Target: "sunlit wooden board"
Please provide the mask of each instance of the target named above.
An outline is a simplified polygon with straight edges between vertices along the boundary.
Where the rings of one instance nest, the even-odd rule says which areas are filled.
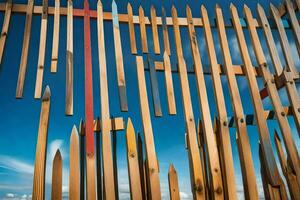
[[[85,174],[85,139],[85,122],[82,120],[80,120],[79,129],[80,140],[79,141],[79,152],[81,152],[80,155],[80,200],[85,199],[85,187],[86,183]]]
[[[136,42],[135,35],[135,30],[133,20],[133,13],[132,8],[130,3],[127,4],[128,20],[128,24],[130,40],[131,49],[131,53],[133,54],[137,54]]]
[[[168,175],[169,189],[170,199],[173,200],[180,200],[180,195],[179,191],[178,178],[177,173],[172,163],[169,168]]]
[[[52,47],[51,64],[51,72],[57,72],[58,52],[59,46],[59,36],[60,18],[60,12],[59,14],[60,8],[60,0],[55,0],[55,6],[53,28],[53,38]]]
[[[70,200],[79,200],[80,198],[80,168],[79,163],[80,165],[79,158],[80,154],[79,145],[79,138],[77,129],[75,125],[74,124],[71,134],[70,139],[70,143],[69,152],[70,150],[69,156],[70,160],[69,179],[69,196]],[[82,155],[85,152],[81,152]]]
[[[144,11],[142,7],[140,5],[139,10],[139,18],[140,30],[141,40],[142,52],[144,53],[148,53],[148,49],[147,34],[146,28],[145,21]]]
[[[298,52],[299,54],[300,52],[300,28],[299,23],[297,17],[295,13],[294,6],[293,2],[290,0],[285,0],[285,4],[288,15],[290,20],[290,24],[291,24],[294,35],[297,48]]]
[[[156,11],[154,7],[155,6],[151,6],[150,10],[151,20],[152,34],[153,38],[154,52],[156,54],[160,54],[160,48],[158,32],[157,26]]]
[[[62,159],[61,154],[59,150],[59,148],[56,152],[56,153],[53,160],[52,171],[52,180],[51,185],[52,183],[51,192],[51,200],[61,200],[62,198]]]
[[[8,0],[6,4],[5,12],[4,17],[2,28],[0,39],[0,63],[1,65],[2,61],[5,45],[6,40],[8,32],[8,30],[10,22],[12,6],[12,0]]]
[[[164,7],[162,7],[162,15],[161,19],[162,23],[163,36],[164,46],[164,51],[167,52],[168,55],[171,55],[170,44],[169,40],[169,36],[167,24],[166,20],[167,16],[166,18],[166,12]]]
[[[164,68],[165,80],[166,90],[168,105],[169,114],[174,115],[176,114],[176,107],[174,91],[173,84],[172,74],[171,67],[170,59],[168,54],[165,50],[164,57]]]
[[[66,115],[73,115],[73,2],[72,0],[68,0],[68,6],[67,25],[67,40],[66,59],[66,90],[65,111]]]

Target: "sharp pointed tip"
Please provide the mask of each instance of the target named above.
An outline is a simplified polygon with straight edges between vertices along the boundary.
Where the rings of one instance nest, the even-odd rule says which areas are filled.
[[[273,9],[275,12],[276,8],[275,7],[272,3],[269,4],[272,11]]]
[[[77,128],[75,124],[74,123],[72,130],[72,134],[75,134],[73,133],[78,134]]]
[[[278,133],[276,129],[275,128],[274,133],[275,140],[281,141],[281,140]]]
[[[150,9],[152,10],[156,10],[155,9],[154,5],[151,5]]]
[[[51,94],[50,87],[47,85],[44,92],[42,99],[44,101],[50,100]]]
[[[131,8],[131,5],[129,1],[127,4],[127,8]]]
[[[249,8],[245,3],[243,7],[244,9],[245,10],[249,10]]]
[[[59,149],[58,148],[55,154],[55,158],[61,158],[61,153]]]
[[[174,3],[171,8],[172,10],[176,10],[175,5],[174,7]]]
[[[215,9],[220,9],[221,8],[219,4],[218,3],[215,5]]]
[[[201,6],[201,10],[205,10],[206,12],[206,7],[202,4]]]
[[[260,10],[262,9],[262,7],[258,2],[257,4],[257,9]]]
[[[236,9],[235,5],[232,3],[230,3],[230,9]]]
[[[127,126],[130,126],[128,125],[132,126],[132,122],[130,117],[129,117],[127,122]]]
[[[176,171],[174,165],[172,164],[170,164],[169,168],[169,172],[173,172]]]
[[[189,5],[187,3],[186,5],[186,11],[190,11],[191,10]]]

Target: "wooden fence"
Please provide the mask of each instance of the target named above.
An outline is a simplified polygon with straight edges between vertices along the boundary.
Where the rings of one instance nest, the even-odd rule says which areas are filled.
[[[300,27],[296,12],[300,7],[300,1],[285,0],[283,4],[277,7],[270,3],[270,16],[266,16],[264,8],[257,4],[257,18],[253,17],[251,10],[245,4],[242,18],[234,5],[230,5],[231,20],[230,24],[225,24],[221,7],[216,4],[215,11],[215,21],[213,25],[205,6],[201,6],[201,18],[193,18],[191,8],[186,6],[186,17],[178,17],[176,7],[171,8],[172,16],[168,17],[163,7],[161,17],[157,16],[155,8],[151,6],[150,17],[145,16],[143,8],[139,6],[138,15],[134,15],[131,5],[127,6],[128,14],[119,14],[116,2],[112,1],[112,12],[104,12],[101,1],[98,1],[97,10],[90,10],[88,1],[84,0],[84,9],[74,9],[72,0],[68,0],[67,8],[61,7],[59,0],[55,0],[55,7],[48,7],[48,0],[43,0],[43,6],[35,6],[33,0],[28,0],[28,5],[14,4],[10,0],[0,4],[0,11],[5,12],[0,41],[0,64],[2,60],[6,39],[9,35],[9,26],[10,18],[13,13],[25,13],[26,17],[24,36],[16,93],[16,98],[22,98],[25,79],[32,20],[34,14],[42,16],[38,62],[34,98],[42,98],[33,186],[33,199],[44,199],[45,183],[45,161],[50,105],[50,88],[46,88],[42,97],[44,65],[46,46],[48,15],[54,15],[53,40],[50,72],[57,73],[59,41],[66,39],[67,43],[66,54],[66,82],[65,115],[73,115],[73,17],[84,17],[85,103],[85,121],[80,123],[79,133],[74,125],[70,138],[70,163],[69,196],[71,200],[84,199],[118,199],[118,185],[116,159],[116,146],[115,137],[116,131],[126,129],[127,156],[130,193],[131,199],[161,199],[161,193],[159,164],[156,153],[148,99],[152,99],[155,117],[162,117],[159,87],[156,73],[160,72],[164,73],[169,115],[177,115],[172,74],[178,72],[186,132],[186,145],[189,161],[191,188],[194,199],[238,199],[231,143],[229,132],[231,127],[236,127],[236,138],[242,174],[245,199],[259,199],[258,187],[247,129],[247,125],[257,125],[259,137],[259,156],[265,199],[300,199],[300,166],[299,157],[288,119],[289,115],[293,117],[298,133],[300,133],[300,104],[296,84],[299,80],[299,75],[287,34],[286,29],[292,30],[298,53],[300,55]],[[118,91],[120,100],[120,111],[128,111],[126,76],[123,60],[122,32],[119,27],[119,22],[128,24],[131,54],[135,56],[141,116],[143,128],[144,145],[140,134],[135,134],[134,126],[129,117],[125,127],[123,117],[112,118],[109,109],[109,103],[104,28],[103,24],[104,20],[112,21]],[[95,119],[93,109],[93,93],[90,18],[97,18],[97,32],[99,60],[101,119]],[[62,199],[62,157],[58,150],[53,162],[52,199]],[[254,114],[245,115],[236,76],[245,76],[248,83]],[[192,105],[188,74],[193,74],[196,79],[197,92],[201,118],[196,126]],[[180,31],[180,27],[187,27],[193,61],[192,70],[188,70],[184,56]],[[233,64],[226,29],[234,29],[242,61],[242,64]],[[168,174],[170,199],[180,199],[177,172],[171,163]],[[216,115],[210,111],[204,75],[211,75],[217,111]],[[209,65],[203,65],[195,27],[202,27],[204,35]],[[226,75],[234,115],[229,117],[226,109],[221,77]],[[268,66],[266,55],[257,32],[258,28],[263,31],[274,70]],[[213,38],[212,27],[218,31],[222,59],[222,63],[218,63],[215,42]],[[270,138],[267,120],[276,120],[280,129],[274,138]],[[67,38],[59,38],[61,15],[67,15]],[[274,32],[279,35],[280,44],[286,65],[281,64],[280,56],[273,37]],[[286,90],[289,102],[288,108],[283,106],[279,96],[278,90]],[[145,72],[149,72],[152,97],[147,96]],[[269,98],[274,110],[265,110],[262,103],[263,98]],[[253,66],[248,45],[253,47],[256,60],[258,66]],[[147,36],[146,26],[151,26],[153,49],[147,43],[152,39]],[[136,30],[139,25],[141,47],[137,47]],[[169,37],[168,27],[172,27],[175,41],[171,41]],[[259,90],[257,78],[262,78],[265,87]],[[249,31],[251,44],[247,44],[244,32]],[[170,44],[175,44],[176,54],[171,54]],[[151,57],[152,53],[160,55],[161,60]],[[281,169],[277,168],[276,153],[279,159]],[[276,152],[272,150],[272,139],[276,146]],[[177,59],[175,64],[170,61],[170,57]],[[157,29],[161,25],[162,35]],[[96,147],[93,139],[96,133]]]

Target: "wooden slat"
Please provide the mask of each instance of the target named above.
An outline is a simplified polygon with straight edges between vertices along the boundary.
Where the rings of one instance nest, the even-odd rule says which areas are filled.
[[[194,117],[192,105],[189,85],[186,66],[185,61],[183,57],[183,53],[181,41],[180,31],[178,23],[178,18],[176,9],[173,5],[172,10],[172,16],[174,25],[173,28],[175,39],[176,50],[178,63],[179,75],[180,82],[182,95],[182,100],[185,119],[186,129],[188,137],[188,142],[189,152],[188,150],[190,162],[191,184],[194,199],[205,199],[205,193],[204,188],[205,188],[203,176],[203,170],[201,166],[200,156],[197,141],[197,136]],[[216,167],[215,163],[211,163],[211,167],[216,169],[212,175],[212,177],[215,181],[215,176],[220,173],[220,169],[218,165]],[[222,182],[219,188],[214,189],[221,189],[221,197],[223,192],[222,189]],[[215,156],[214,152],[210,155],[218,160],[218,156],[214,157]],[[206,112],[208,110],[202,110],[201,114],[202,113],[210,114]],[[212,148],[214,148],[216,144],[212,144]],[[209,141],[210,145],[212,143]]]
[[[141,40],[142,52],[144,53],[148,53],[148,49],[147,34],[146,28],[145,21],[144,11],[142,7],[140,5],[139,10],[139,20],[140,28]]]
[[[172,163],[169,168],[168,176],[169,188],[170,199],[173,200],[180,200],[179,189],[177,173]]]
[[[140,133],[138,133],[137,147],[138,159],[139,167],[140,177],[141,189],[142,195],[142,199],[147,199],[147,184],[145,180],[146,179],[145,176],[144,157],[143,159],[143,144]]]
[[[102,167],[101,150],[101,137],[102,137],[100,133],[100,123],[101,123],[99,118],[98,117],[94,122],[94,132],[95,130],[95,122],[96,120],[96,124],[98,127],[96,129],[96,147],[95,145],[96,151],[96,164],[97,182],[97,194],[98,200],[102,200]]]
[[[291,198],[291,199],[295,200],[300,198],[300,186],[298,185],[296,177],[292,171],[291,166],[290,168],[289,163],[286,158],[281,142],[280,138],[276,130],[274,136],[276,149],[279,159],[282,170],[283,173],[286,179],[290,194]]]
[[[277,27],[280,38],[280,41],[283,53],[287,64],[287,68],[294,74],[294,78],[299,78],[299,73],[295,65],[295,63],[293,59],[292,54],[291,48],[286,34],[283,24],[277,9],[274,5],[270,4],[270,9],[274,20]]]
[[[210,26],[210,24],[206,8],[202,4],[201,10],[204,28],[206,43],[207,50],[209,57],[209,61],[211,66],[215,100],[217,104],[218,116],[218,121],[220,141],[220,145],[219,149],[221,153],[221,157],[224,165],[224,171],[222,171],[224,178],[225,194],[228,199],[237,199],[236,193],[235,182],[235,177],[233,161],[229,130],[228,128],[227,115],[224,96],[223,92],[222,85],[217,62],[217,58],[213,40],[212,32]],[[187,16],[191,16],[189,20],[192,20],[190,7],[187,7]]]
[[[130,40],[131,49],[131,53],[133,54],[137,54],[136,41],[135,36],[135,32],[133,20],[133,13],[132,8],[130,3],[127,4],[128,20],[128,24]]]
[[[33,185],[32,199],[35,200],[39,200],[44,199],[45,195],[45,173],[46,167],[45,169],[47,147],[47,143],[48,127],[49,122],[50,102],[50,88],[47,86],[43,95],[42,100],[41,110],[40,117],[38,133],[37,140],[36,151],[34,168]]]
[[[166,91],[168,103],[168,106],[169,114],[174,115],[176,114],[176,107],[174,91],[173,84],[172,74],[171,67],[170,59],[166,50],[164,53],[164,71],[165,77]]]
[[[39,50],[38,61],[37,70],[35,87],[34,98],[40,98],[42,93],[43,78],[44,70],[45,55],[46,47],[47,30],[48,12],[48,0],[43,0],[43,10],[41,22],[40,37]]]
[[[80,154],[79,145],[79,141],[78,132],[76,126],[74,125],[71,133],[70,140],[70,160],[69,179],[69,196],[70,200],[79,200],[80,198],[80,173],[79,158]],[[84,152],[81,152],[81,154],[84,154]],[[83,185],[84,187],[84,183],[82,183]]]
[[[85,181],[86,183],[85,174],[85,122],[82,120],[81,119],[79,126],[80,142],[79,140],[80,149],[79,147],[80,157],[80,200],[84,200],[85,198]]]
[[[111,133],[112,141],[113,151],[112,155],[113,153],[113,169],[114,175],[113,179],[114,177],[115,189],[115,199],[119,199],[119,195],[118,182],[118,172],[117,155],[117,132],[113,130]]]
[[[123,58],[122,47],[120,33],[118,17],[118,13],[117,6],[114,0],[113,0],[112,5],[113,25],[114,44],[116,64],[117,76],[119,92],[119,97],[120,101],[121,111],[128,111],[127,99],[126,90],[126,85],[124,69]]]
[[[0,64],[1,66],[4,51],[6,39],[7,37],[9,25],[11,16],[12,4],[12,0],[8,0],[6,4],[5,13],[2,28],[0,39]]]
[[[225,28],[223,16],[221,8],[217,4],[216,8],[217,24],[222,54],[224,64],[230,92],[232,106],[234,111],[234,115],[237,129],[237,134],[236,134],[239,153],[240,161],[243,177],[243,183],[245,190],[245,197],[249,199],[258,199],[258,194],[256,180],[251,151],[251,148],[247,132],[247,129],[244,117],[244,113],[237,83],[234,73],[233,68],[232,61],[228,44]]]
[[[290,1],[292,0],[285,0],[285,4],[290,21],[294,35],[297,48],[299,54],[300,52],[300,28],[298,20],[295,13],[294,6],[293,6],[294,4]]]
[[[156,154],[152,127],[149,108],[148,99],[146,88],[143,59],[140,55],[136,57],[137,70],[137,74],[139,94],[140,104],[141,115],[143,126],[145,142],[146,152],[146,157],[147,163],[146,174],[148,174],[148,181],[149,189],[147,192],[152,199],[157,199],[157,200],[161,199],[160,183],[158,166]]]
[[[61,200],[62,198],[62,159],[61,154],[59,150],[59,148],[56,152],[56,153],[53,160],[52,173],[52,181],[51,196],[51,200]]]
[[[28,0],[28,4],[26,8],[26,17],[24,33],[22,49],[21,58],[20,62],[18,78],[16,92],[16,98],[22,98],[23,96],[23,91],[25,79],[26,72],[27,66],[27,62],[29,47],[31,30],[32,18],[33,8],[34,0]]]
[[[164,7],[162,7],[162,15],[161,19],[162,23],[163,36],[164,46],[164,51],[167,52],[168,55],[171,55],[170,44],[169,40],[169,36],[167,24],[166,20],[167,16],[166,18],[166,12]]]
[[[51,72],[57,72],[58,52],[59,46],[59,35],[60,17],[60,12],[59,14],[60,8],[60,0],[55,0],[55,6],[53,28],[53,39],[52,48],[51,65]]]
[[[73,2],[72,0],[68,0],[68,6],[67,25],[67,35],[66,64],[66,89],[65,114],[68,115],[73,115]]]
[[[134,128],[130,119],[130,117],[128,120],[126,132],[127,155],[128,166],[128,170],[130,183],[130,195],[132,200],[138,200],[142,199],[141,183],[138,159],[138,155],[137,150]]]
[[[150,9],[151,20],[152,34],[153,38],[154,52],[156,54],[160,54],[160,48],[158,32],[157,26],[156,11],[153,5],[152,5]]]
[[[152,93],[152,97],[155,114],[156,117],[161,117],[162,115],[160,99],[158,83],[157,79],[156,72],[153,60],[149,55],[148,57],[148,62],[150,74],[151,89]]]

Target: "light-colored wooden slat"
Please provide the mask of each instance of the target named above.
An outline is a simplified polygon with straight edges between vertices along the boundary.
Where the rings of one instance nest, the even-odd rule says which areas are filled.
[[[122,47],[120,33],[118,17],[118,11],[117,6],[114,0],[112,2],[113,27],[113,30],[115,55],[116,63],[117,77],[119,92],[119,97],[120,101],[121,111],[128,111],[127,99],[126,90],[126,85],[124,68],[123,59]]]
[[[273,4],[270,4],[271,16],[272,14],[275,23],[277,27],[280,38],[280,41],[283,53],[287,64],[287,68],[294,74],[294,78],[299,78],[299,73],[295,65],[295,63],[293,59],[292,54],[291,48],[286,34],[283,24],[277,9]]]
[[[98,42],[99,64],[100,89],[101,115],[102,140],[102,159],[106,161],[103,164],[103,195],[108,199],[115,199],[115,185],[113,177],[114,177],[113,170],[113,162],[111,141],[111,137],[110,133],[111,127],[109,107],[108,85],[107,78],[106,56],[105,49],[104,30],[103,19],[103,7],[101,1],[98,1],[97,6],[98,17],[97,20]]]
[[[267,87],[270,98],[273,105],[278,123],[282,133],[289,157],[290,157],[292,162],[292,166],[295,171],[297,178],[298,183],[300,183],[299,179],[300,167],[299,158],[296,146],[292,137],[291,129],[289,125],[288,120],[285,114],[276,88],[274,83],[275,83],[271,74],[267,67],[266,60],[263,53],[263,50],[259,42],[259,38],[255,28],[252,23],[251,19],[252,15],[249,8],[245,7],[244,11],[246,15],[249,27],[250,34],[258,64],[261,66],[264,80],[265,84]],[[280,194],[282,199],[287,199],[287,197],[284,193],[285,188],[280,178],[278,170],[276,167],[276,162],[274,157],[273,162],[267,163],[268,167],[266,170],[268,178],[268,183],[277,188],[279,184],[281,190]],[[242,29],[238,22],[234,22],[237,35],[242,55],[246,68],[250,68],[251,60],[248,51],[246,47],[246,42],[243,34]],[[270,159],[273,154],[271,145],[268,140],[268,146],[262,147],[264,146],[263,142],[266,142],[262,139],[269,140],[269,136],[260,139],[263,155],[267,160],[265,161],[270,161]],[[259,121],[265,119],[262,116],[260,111],[263,110],[262,101],[261,103],[261,110],[257,110],[256,118],[260,129]],[[232,7],[232,17],[237,16],[236,8]],[[249,80],[249,87],[253,87],[255,80],[254,74],[253,76],[252,74],[253,80],[251,83]],[[262,130],[264,133],[268,133],[267,129],[266,122],[264,123],[266,128]],[[257,99],[255,96],[251,98]],[[246,63],[249,63],[248,67]],[[259,120],[259,116],[261,119]]]
[[[203,6],[201,6],[201,10],[204,28],[206,43],[207,50],[209,57],[209,61],[211,66],[215,100],[217,105],[218,115],[218,121],[220,141],[220,145],[219,149],[221,153],[222,162],[224,165],[223,178],[225,189],[225,194],[228,199],[237,199],[236,193],[235,182],[235,177],[233,161],[231,145],[227,119],[227,114],[221,80],[219,72],[217,58],[213,40],[212,32],[210,26],[210,24],[206,8]],[[192,20],[191,11],[189,7],[187,7],[187,15],[190,21]]]
[[[71,133],[70,140],[70,160],[69,179],[69,196],[70,200],[79,200],[80,198],[80,175],[79,156],[80,152],[79,147],[79,141],[78,132],[76,126],[74,125]],[[84,154],[84,152],[81,152],[81,154]]]
[[[85,123],[81,118],[79,126],[79,134],[80,138],[79,143],[79,152],[83,152],[78,154],[80,154],[80,193],[80,199],[85,199],[85,164],[85,144]],[[79,198],[77,197],[73,199],[77,199],[76,200]]]
[[[73,115],[73,2],[72,0],[68,0],[68,6],[67,25],[67,40],[66,59],[66,91],[65,110],[65,114],[68,115]]]
[[[145,22],[144,10],[143,9],[141,5],[139,8],[139,19],[141,39],[142,52],[144,53],[148,53],[148,49],[147,34]]]
[[[164,7],[162,7],[162,15],[161,19],[162,23],[163,36],[164,46],[164,51],[167,52],[168,55],[171,55],[170,44],[169,40],[169,36],[167,24],[166,20],[167,16],[166,18],[166,12]]]
[[[146,199],[147,197],[147,184],[145,180],[145,172],[143,150],[143,143],[141,138],[141,134],[139,132],[138,134],[137,146],[138,157],[139,169],[140,175],[140,179],[142,195],[142,199]]]
[[[188,137],[188,142],[189,152],[188,150],[190,162],[191,184],[194,199],[205,199],[205,192],[203,188],[205,188],[203,176],[203,169],[201,168],[201,164],[199,150],[197,142],[197,136],[195,123],[192,105],[189,85],[186,66],[185,61],[183,57],[183,53],[181,41],[180,31],[178,23],[178,18],[176,9],[173,5],[172,10],[172,16],[174,25],[173,27],[176,49],[178,64],[179,76],[181,88],[182,96],[182,100],[185,119],[186,129]],[[221,173],[219,165],[212,162],[211,167],[217,169],[212,173],[212,178],[215,182],[215,176]],[[223,196],[222,182],[217,188],[213,188],[221,192],[220,193],[219,196]],[[214,158],[217,163],[218,161],[218,156],[214,157],[216,152],[210,152],[210,156]],[[216,144],[211,143],[211,141],[208,141],[212,148],[216,147]],[[201,114],[205,113],[209,115],[209,111],[205,110],[202,110]],[[210,136],[208,135],[207,139],[210,140]],[[211,134],[212,132],[212,125],[211,127]],[[199,105],[203,108],[202,104]],[[207,120],[211,116],[208,116]],[[197,69],[197,73],[199,72]]]
[[[56,153],[53,160],[52,173],[52,181],[51,196],[51,200],[61,200],[62,198],[62,159],[61,154],[59,150],[59,148],[56,152]]]
[[[178,179],[177,173],[172,163],[169,168],[168,177],[169,185],[169,189],[170,199],[173,200],[180,200],[179,190]]]
[[[41,111],[40,116],[39,126],[37,140],[36,151],[34,168],[33,185],[32,199],[35,200],[39,200],[44,199],[45,195],[45,169],[47,146],[48,126],[49,122],[50,104],[50,88],[47,86],[44,92],[42,99]]]
[[[136,56],[137,74],[139,94],[141,115],[143,126],[145,142],[146,152],[146,158],[147,162],[146,173],[149,175],[147,179],[149,188],[150,189],[146,192],[150,195],[151,199],[157,199],[157,200],[161,199],[160,183],[158,166],[156,154],[152,127],[149,108],[148,99],[146,87],[143,58],[140,56]]]
[[[111,123],[110,130],[115,131],[124,130],[124,122],[123,117],[118,117],[110,119]],[[101,130],[101,121],[103,121],[99,119],[95,119],[94,122],[94,132],[95,132],[99,133]]]
[[[58,53],[59,45],[59,35],[60,17],[60,12],[59,14],[60,8],[60,0],[55,0],[55,9],[54,14],[53,37],[52,49],[51,64],[51,72],[55,73],[56,72],[57,72]]]
[[[140,174],[139,168],[138,157],[136,141],[134,127],[129,117],[128,120],[126,132],[127,155],[128,166],[128,170],[130,183],[130,195],[132,200],[138,200],[142,199],[142,196]]]
[[[300,52],[300,28],[298,20],[295,13],[294,6],[293,6],[294,4],[290,1],[292,0],[285,0],[285,4],[290,21],[294,35],[297,48],[299,54]]]
[[[4,51],[6,39],[7,37],[9,25],[11,16],[12,4],[12,0],[8,0],[6,4],[5,13],[2,28],[0,39],[0,64],[1,66]]]
[[[156,54],[160,54],[160,48],[158,32],[157,26],[156,11],[153,5],[152,5],[150,9],[151,20],[152,34],[153,38],[154,52]]]
[[[43,10],[41,22],[40,37],[39,51],[38,60],[37,70],[35,87],[34,98],[40,98],[42,93],[43,78],[44,70],[45,55],[46,47],[47,30],[48,12],[48,0],[43,0]]]
[[[176,107],[174,91],[173,84],[172,74],[171,67],[170,59],[168,54],[166,50],[164,53],[164,70],[165,78],[166,90],[168,105],[169,114],[174,115],[176,115]]]
[[[279,159],[282,171],[286,179],[290,194],[292,200],[295,200],[300,198],[300,188],[297,182],[297,181],[296,177],[292,171],[291,167],[290,167],[285,155],[281,142],[280,138],[276,130],[275,129],[274,137],[275,141],[275,145],[276,149]]]
[[[18,78],[16,92],[16,98],[22,98],[23,96],[23,91],[25,79],[26,72],[27,66],[27,61],[29,48],[30,38],[31,31],[32,17],[33,10],[34,0],[28,0],[28,4],[26,8],[26,17],[24,33],[22,49],[21,58],[20,62]]]
[[[128,24],[130,40],[131,49],[131,53],[133,54],[137,54],[136,41],[135,36],[135,32],[133,20],[133,14],[132,7],[130,3],[127,4],[128,20]]]
[[[237,134],[236,134],[239,153],[240,161],[243,177],[243,183],[245,190],[244,189],[246,198],[251,199],[258,199],[258,194],[256,180],[251,151],[251,147],[249,141],[246,125],[244,117],[244,113],[237,83],[233,69],[232,61],[228,44],[225,28],[223,16],[221,8],[217,5],[215,9],[216,10],[217,24],[222,54],[226,75],[228,82],[229,87],[232,106],[234,111],[234,115],[237,129]]]

